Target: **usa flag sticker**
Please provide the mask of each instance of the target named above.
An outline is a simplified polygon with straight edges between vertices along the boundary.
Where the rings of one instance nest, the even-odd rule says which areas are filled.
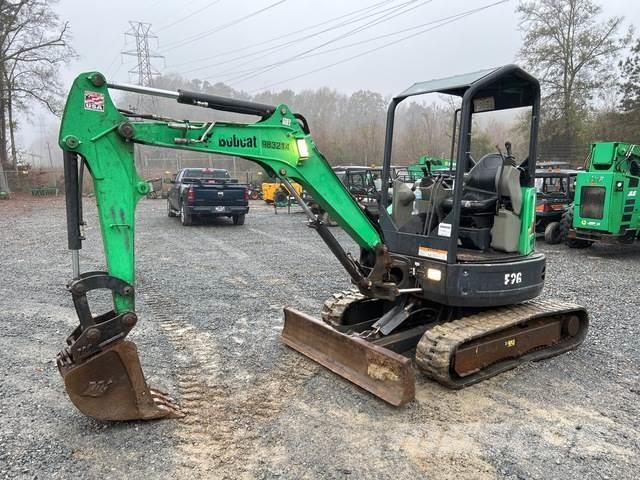
[[[104,112],[104,94],[96,92],[88,91],[84,91],[84,109],[93,111],[97,111]]]

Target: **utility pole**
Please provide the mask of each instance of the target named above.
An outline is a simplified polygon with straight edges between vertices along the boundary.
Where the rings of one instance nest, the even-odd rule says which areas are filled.
[[[137,74],[138,78],[137,83],[142,86],[153,86],[153,77],[161,74],[151,64],[151,58],[164,58],[163,56],[151,51],[149,45],[149,39],[157,39],[157,36],[151,32],[151,24],[142,22],[128,21],[131,27],[129,31],[125,32],[126,36],[134,37],[136,48],[132,50],[122,51],[121,54],[137,57],[137,64],[133,69],[129,70],[129,74]]]

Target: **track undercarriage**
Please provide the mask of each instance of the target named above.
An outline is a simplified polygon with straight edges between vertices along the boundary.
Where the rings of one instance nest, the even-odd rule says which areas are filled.
[[[349,290],[334,295],[325,302],[322,312],[322,322],[292,309],[285,309],[285,326],[282,337],[286,344],[393,405],[403,405],[414,398],[414,365],[428,377],[450,388],[459,389],[486,379],[524,363],[551,357],[573,349],[582,343],[588,331],[588,315],[584,308],[574,304],[553,300],[536,300],[505,307],[477,309],[460,309],[426,302],[408,297],[395,304],[381,300],[369,299],[357,291]],[[391,316],[395,307],[404,309],[400,324],[390,331],[384,329],[389,323],[380,320]]]

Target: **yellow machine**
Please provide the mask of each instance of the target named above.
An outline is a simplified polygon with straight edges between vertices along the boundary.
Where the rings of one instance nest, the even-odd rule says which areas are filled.
[[[284,202],[286,202],[288,195],[285,187],[279,180],[272,182],[262,182],[262,190],[263,200],[267,203],[271,204],[278,200],[278,195],[281,191],[284,198]],[[296,191],[297,195],[302,195],[303,187],[298,183],[292,181],[292,185]]]

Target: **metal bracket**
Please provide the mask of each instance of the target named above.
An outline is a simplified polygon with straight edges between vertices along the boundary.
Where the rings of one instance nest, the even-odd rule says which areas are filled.
[[[372,329],[377,332],[379,332],[384,335],[388,335],[410,317],[410,311],[413,306],[413,304],[407,301],[408,297],[404,296],[395,306],[384,314],[377,322],[372,325]]]
[[[134,287],[121,279],[111,276],[107,272],[97,271],[81,273],[78,278],[73,280],[67,285],[67,289],[71,292],[75,308],[80,321],[81,327],[85,329],[95,325],[98,317],[94,318],[91,313],[86,294],[90,291],[101,289],[106,289],[124,296],[134,296]]]
[[[101,271],[93,271],[80,274],[78,278],[71,281],[67,287],[71,293],[80,324],[67,339],[68,347],[58,355],[59,363],[67,361],[77,362],[100,351],[105,345],[124,338],[137,323],[137,315],[133,312],[116,313],[115,309],[94,317],[91,312],[88,302],[87,293],[94,290],[105,289],[123,296],[134,296],[134,287],[122,280]]]

